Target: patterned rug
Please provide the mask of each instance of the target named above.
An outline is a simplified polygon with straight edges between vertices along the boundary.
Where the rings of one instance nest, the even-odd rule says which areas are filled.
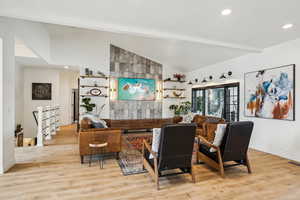
[[[152,133],[138,133],[136,134],[130,134],[122,135],[122,152],[120,152],[120,158],[118,162],[124,176],[129,175],[135,174],[144,173],[147,171],[142,169],[142,152],[143,140],[146,139],[150,144],[152,140]]]
[[[143,170],[142,165],[142,151],[143,141],[145,138],[147,142],[151,144],[152,138],[152,133],[139,133],[135,134],[130,134],[122,135],[122,152],[120,152],[120,158],[118,162],[124,176],[143,173],[148,172],[145,170]],[[198,143],[196,139],[195,140],[193,154],[192,162],[196,164],[196,151],[198,148]]]

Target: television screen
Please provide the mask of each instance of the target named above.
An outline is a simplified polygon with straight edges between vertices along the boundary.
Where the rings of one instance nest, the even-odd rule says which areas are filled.
[[[118,99],[121,100],[144,100],[151,101],[155,100],[155,80],[153,79],[130,78],[129,78],[118,78]]]

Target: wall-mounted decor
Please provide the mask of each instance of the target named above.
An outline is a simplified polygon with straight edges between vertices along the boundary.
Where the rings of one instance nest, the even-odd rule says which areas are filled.
[[[51,87],[51,83],[32,83],[32,100],[51,100],[51,93],[52,95]]]
[[[264,118],[274,119],[289,120],[295,120],[295,64],[280,67],[251,72],[245,74],[245,116]]]
[[[155,100],[155,80],[153,79],[130,78],[129,78],[118,78],[118,99],[121,100],[146,100],[151,101]]]
[[[100,89],[96,88],[94,88],[90,90],[89,93],[94,96],[98,96],[102,94],[100,93],[102,93]]]

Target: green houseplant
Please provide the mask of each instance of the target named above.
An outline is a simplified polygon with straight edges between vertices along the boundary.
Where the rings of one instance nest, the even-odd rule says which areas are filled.
[[[187,101],[186,102],[182,102],[176,105],[177,104],[173,104],[169,106],[169,109],[174,111],[174,115],[178,115],[190,113],[188,112],[191,111],[191,102]]]
[[[94,108],[95,107],[97,106],[93,103],[90,103],[91,99],[92,98],[83,98],[82,100],[83,104],[81,105],[80,106],[85,108],[87,112],[92,112]]]

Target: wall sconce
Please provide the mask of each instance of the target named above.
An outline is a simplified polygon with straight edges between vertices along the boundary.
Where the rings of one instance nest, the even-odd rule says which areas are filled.
[[[232,72],[230,71],[228,71],[227,74],[223,73],[220,77],[219,79],[222,79],[220,80],[230,78],[232,76]]]
[[[163,92],[162,87],[162,81],[157,81],[156,88],[156,100],[158,101],[162,100],[163,93],[162,95]]]
[[[114,101],[115,100],[117,99],[117,88],[116,90],[117,86],[117,82],[116,79],[112,78],[111,77],[110,84],[110,90],[109,88],[110,94],[110,99]]]
[[[198,84],[198,79],[196,77],[194,80],[195,85],[197,82]],[[191,81],[190,80],[188,84],[191,85],[194,83]]]

